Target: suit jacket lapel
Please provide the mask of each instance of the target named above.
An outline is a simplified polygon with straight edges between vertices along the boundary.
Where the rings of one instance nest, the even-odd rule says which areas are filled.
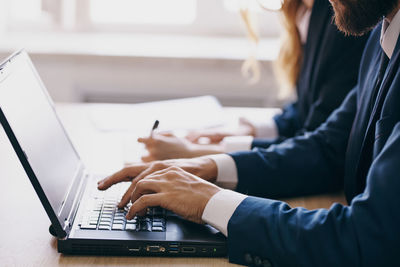
[[[388,64],[384,77],[380,86],[378,95],[376,99],[372,99],[372,93],[370,101],[373,101],[374,107],[370,115],[365,117],[368,122],[359,152],[357,164],[356,169],[355,178],[353,181],[354,185],[352,194],[353,196],[363,191],[365,186],[365,179],[369,169],[373,155],[378,153],[373,151],[374,145],[375,129],[375,125],[377,121],[377,116],[381,116],[381,109],[377,109],[378,106],[382,106],[386,96],[392,84],[393,78],[396,73],[397,73],[399,65],[400,49],[400,38],[397,42],[395,50]]]
[[[371,87],[375,85],[377,79],[382,49],[376,51],[377,52],[374,59],[372,59],[369,66],[371,75],[366,77],[367,80],[360,85],[364,88],[360,88],[358,100],[358,109],[354,120],[352,129],[350,133],[346,156],[346,165],[345,167],[346,171],[344,180],[346,197],[350,201],[356,193],[357,184],[356,177],[357,170],[359,165],[365,136],[370,118],[370,108],[374,90]]]
[[[325,22],[326,19],[332,19],[328,16],[329,12],[329,7],[325,6],[324,0],[316,0],[313,6],[312,13],[310,19],[309,28],[307,37],[307,41],[304,48],[304,54],[302,68],[302,72],[308,74],[307,79],[309,81],[311,80],[310,77],[313,77],[313,73],[315,68],[315,61],[318,54],[320,50],[320,43],[323,37],[322,31],[324,30]]]

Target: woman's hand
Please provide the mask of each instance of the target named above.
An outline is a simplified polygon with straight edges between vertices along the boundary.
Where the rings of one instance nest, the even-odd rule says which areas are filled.
[[[156,160],[174,159],[181,158],[190,158],[203,156],[205,155],[223,153],[224,151],[222,145],[207,145],[195,144],[191,142],[184,138],[180,138],[168,133],[153,135],[152,137],[144,138],[139,138],[138,142],[145,144],[145,146],[148,152],[148,155],[142,157],[143,162],[148,162]]]
[[[255,127],[251,122],[244,118],[239,118],[239,125],[237,128],[221,127],[209,128],[207,129],[194,131],[189,133],[186,137],[190,142],[194,143],[198,143],[203,138],[208,138],[209,142],[213,144],[220,143],[225,137],[232,136],[255,136]]]
[[[155,134],[151,137],[145,138],[138,138],[138,142],[143,143],[148,151],[148,155],[142,157],[143,162],[148,162],[156,160],[161,160],[177,158],[192,158],[197,156],[196,151],[195,145],[186,139],[177,137],[175,135],[168,133],[163,133],[159,134]]]

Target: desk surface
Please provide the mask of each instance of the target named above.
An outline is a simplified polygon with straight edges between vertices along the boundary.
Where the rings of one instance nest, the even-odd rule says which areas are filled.
[[[56,252],[56,241],[48,232],[49,220],[8,141],[2,128],[0,128],[0,177],[1,181],[0,192],[0,212],[1,216],[0,225],[0,266],[7,266],[101,266],[189,266],[236,266],[228,263],[227,258],[168,258],[146,257],[108,257],[65,256]],[[99,151],[92,151],[100,146],[110,148],[112,145],[102,144],[104,141],[86,120],[82,115],[87,108],[85,105],[71,106],[66,105],[59,108],[59,113],[84,160]],[[293,199],[287,201],[292,207],[301,206],[309,209],[322,208],[329,208],[333,202],[345,203],[344,197],[340,194],[327,195]],[[105,162],[108,158],[97,158],[88,163],[97,172],[112,170],[119,167],[117,161],[104,168],[96,169],[100,162]],[[84,143],[90,137],[94,143]],[[108,132],[105,140],[111,140]],[[98,136],[93,139],[93,135]]]

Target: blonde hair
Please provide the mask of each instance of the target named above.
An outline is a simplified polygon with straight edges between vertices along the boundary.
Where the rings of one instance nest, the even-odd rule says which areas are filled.
[[[257,50],[259,42],[259,37],[256,19],[250,11],[248,7],[244,9],[242,7],[240,10],[240,14],[246,28],[248,37],[252,45],[248,58],[244,61],[242,65],[241,70],[243,76],[249,79],[249,84],[253,84],[257,83],[260,79],[261,74],[260,73],[260,64],[257,58]]]
[[[282,34],[280,51],[277,59],[274,65],[274,68],[277,80],[280,86],[280,97],[284,97],[291,93],[295,87],[299,76],[302,62],[303,50],[299,33],[296,22],[299,8],[302,6],[302,0],[285,0],[282,5],[281,12],[281,21],[284,28],[284,33]]]
[[[281,12],[280,16],[284,31],[281,36],[281,43],[278,57],[274,64],[274,71],[280,88],[279,97],[282,98],[287,96],[292,92],[296,85],[300,73],[303,51],[299,32],[296,23],[298,11],[302,5],[302,0],[284,0],[280,12]],[[251,74],[250,83],[255,83],[259,81],[260,77],[260,65],[256,58],[257,47],[259,42],[259,35],[257,29],[257,23],[248,8],[240,9],[240,14],[242,19],[245,24],[249,40],[253,43],[253,47],[249,56],[242,66],[242,74],[249,78]]]

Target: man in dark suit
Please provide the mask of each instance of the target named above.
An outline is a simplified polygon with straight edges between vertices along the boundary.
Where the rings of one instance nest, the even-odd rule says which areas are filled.
[[[323,125],[314,131],[269,148],[213,157],[204,157],[187,160],[173,160],[148,164],[135,164],[99,182],[99,189],[105,189],[115,183],[132,180],[132,184],[119,205],[125,205],[130,199],[133,204],[127,216],[131,218],[148,206],[162,206],[192,221],[209,223],[226,235],[229,248],[229,258],[231,262],[256,266],[396,266],[400,249],[400,214],[397,210],[400,203],[400,76],[399,68],[400,60],[400,7],[399,0],[331,0],[335,11],[335,21],[339,29],[348,34],[359,35],[367,32],[375,27],[366,46],[361,63],[358,84],[349,94],[339,109],[334,112]],[[285,197],[331,191],[344,188],[349,206],[335,204],[329,209],[307,210],[300,208],[292,209],[285,203],[267,198]],[[224,189],[206,181],[232,183],[237,192]]]

